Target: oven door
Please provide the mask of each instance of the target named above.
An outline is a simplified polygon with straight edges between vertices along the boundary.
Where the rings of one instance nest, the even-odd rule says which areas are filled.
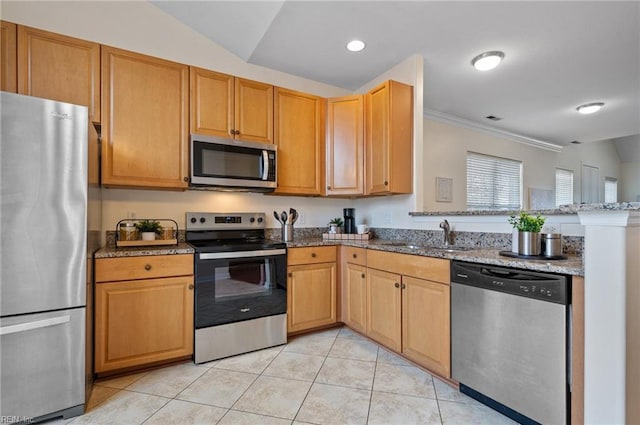
[[[195,265],[195,325],[196,329],[237,322],[274,315],[286,313],[286,249],[272,249],[270,250],[206,253],[197,254]]]

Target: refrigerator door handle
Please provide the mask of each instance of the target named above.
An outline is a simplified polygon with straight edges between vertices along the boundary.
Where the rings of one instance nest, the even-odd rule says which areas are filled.
[[[0,335],[4,335],[32,330],[47,327],[53,326],[69,322],[70,318],[69,314],[64,316],[56,317],[48,319],[14,325],[2,327],[0,327]]]

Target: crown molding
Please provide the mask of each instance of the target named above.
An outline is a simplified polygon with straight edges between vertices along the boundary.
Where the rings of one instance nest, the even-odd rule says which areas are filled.
[[[505,138],[518,143],[524,144],[538,148],[556,152],[562,151],[563,146],[524,136],[473,121],[432,110],[424,109],[424,117],[438,121],[455,125],[461,127],[482,132],[488,134]]]

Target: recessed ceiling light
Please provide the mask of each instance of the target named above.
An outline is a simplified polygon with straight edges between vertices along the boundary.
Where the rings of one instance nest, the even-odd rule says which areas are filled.
[[[574,144],[578,145],[582,143],[576,140],[575,140],[570,142],[573,144]]]
[[[576,109],[579,113],[584,114],[589,114],[594,113],[601,109],[604,105],[604,103],[602,102],[593,102],[595,103],[590,103],[578,106]]]
[[[481,71],[485,71],[490,70],[498,66],[503,59],[505,55],[502,51],[491,51],[489,52],[485,52],[479,55],[472,59],[471,63],[477,70]]]
[[[363,41],[355,39],[347,43],[347,49],[352,52],[357,52],[361,51],[365,48],[365,44]]]

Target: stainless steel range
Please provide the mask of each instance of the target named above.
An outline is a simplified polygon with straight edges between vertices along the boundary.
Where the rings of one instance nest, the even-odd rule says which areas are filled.
[[[286,343],[286,305],[286,244],[265,239],[265,213],[205,213],[187,212],[186,217],[186,239],[195,249],[195,363],[201,363],[246,352]]]

